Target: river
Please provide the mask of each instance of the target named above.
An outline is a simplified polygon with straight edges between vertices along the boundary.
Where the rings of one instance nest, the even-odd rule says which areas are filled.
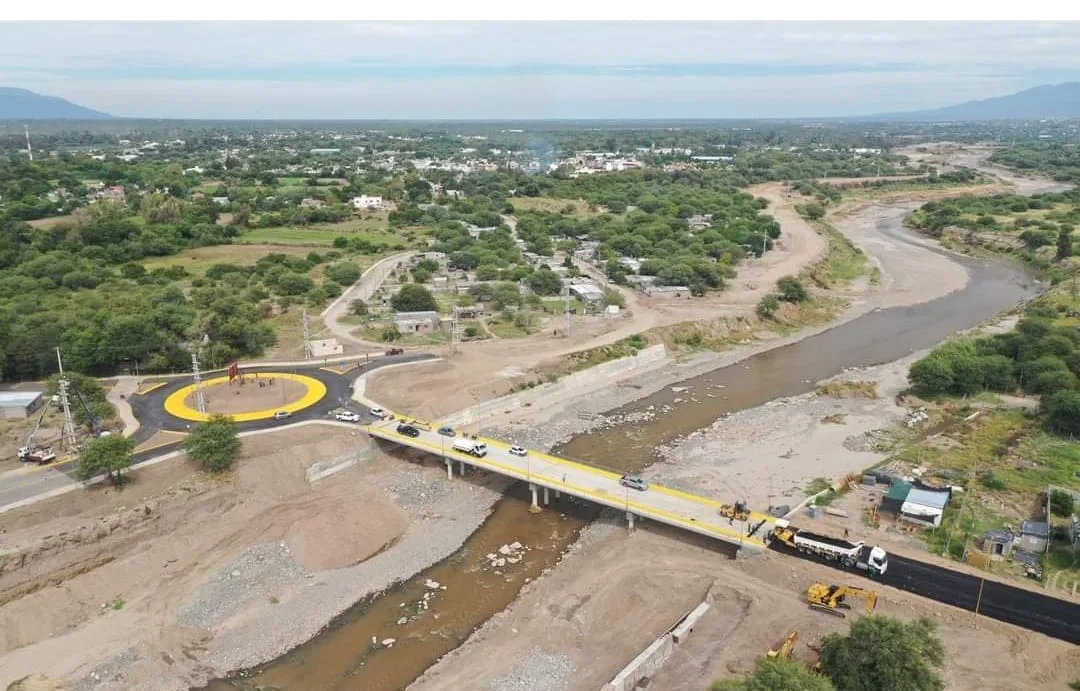
[[[284,691],[388,691],[404,688],[444,655],[463,643],[474,629],[514,601],[522,586],[555,564],[598,510],[563,500],[552,509],[532,516],[520,485],[498,502],[490,517],[451,557],[385,592],[356,604],[314,639],[262,667],[209,684],[210,691],[280,689]],[[1015,265],[948,255],[970,271],[967,287],[941,298],[914,306],[876,310],[802,341],[766,352],[676,385],[700,388],[722,385],[728,398],[681,402],[672,414],[579,435],[554,452],[570,457],[624,470],[641,470],[654,460],[657,447],[708,425],[725,414],[810,390],[812,383],[851,368],[882,364],[932,346],[956,332],[972,327],[1036,294],[1032,280]],[[630,414],[671,403],[679,395],[669,386],[612,413]],[[522,560],[496,569],[487,557],[513,541],[521,542],[526,550]],[[908,232],[897,223],[879,229],[897,241],[911,244]]]

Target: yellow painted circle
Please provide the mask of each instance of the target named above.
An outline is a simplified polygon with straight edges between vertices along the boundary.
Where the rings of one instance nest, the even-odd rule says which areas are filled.
[[[298,400],[276,407],[240,413],[225,414],[236,422],[247,422],[272,418],[277,411],[285,411],[294,413],[309,407],[322,399],[327,394],[327,388],[320,380],[311,377],[289,373],[259,372],[260,377],[289,380],[303,384],[306,388],[305,394]],[[196,384],[191,384],[180,389],[168,396],[164,403],[164,410],[175,417],[196,422],[208,421],[212,413],[204,414],[186,404],[185,400],[195,392]],[[202,381],[203,388],[227,384],[229,380],[227,375]]]

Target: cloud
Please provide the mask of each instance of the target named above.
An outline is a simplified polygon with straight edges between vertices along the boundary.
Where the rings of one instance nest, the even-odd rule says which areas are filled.
[[[582,22],[456,23],[358,22],[84,23],[0,23],[0,84],[30,88],[121,115],[152,117],[744,117],[833,115],[924,108],[1001,94],[1041,83],[1080,76],[1080,25],[1072,23],[718,23]]]

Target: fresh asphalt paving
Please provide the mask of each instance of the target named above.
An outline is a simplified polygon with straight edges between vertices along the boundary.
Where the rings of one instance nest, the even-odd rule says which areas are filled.
[[[307,420],[326,419],[333,410],[343,408],[362,413],[364,423],[374,419],[356,402],[352,400],[353,383],[359,375],[386,366],[434,359],[431,354],[403,354],[392,356],[380,356],[349,370],[343,375],[321,368],[334,364],[290,367],[245,367],[242,371],[246,374],[269,372],[295,373],[316,378],[327,387],[327,394],[315,404],[281,421],[270,419],[238,423],[239,431],[265,430]],[[74,477],[75,461],[46,466],[24,464],[0,475],[0,507],[78,482]],[[132,437],[138,445],[147,440],[158,430],[187,432],[192,422],[176,418],[165,411],[164,402],[171,393],[193,382],[187,378],[169,380],[161,387],[142,395],[131,395],[128,400],[141,426]],[[174,450],[179,441],[134,455],[134,462],[138,463]],[[144,379],[144,387],[155,383],[153,376]],[[206,377],[219,376],[219,372]]]
[[[1073,602],[964,573],[890,553],[887,573],[872,580],[930,599],[973,612],[978,611],[978,615],[988,617],[1076,644],[1080,643],[1080,605]],[[800,553],[783,546],[774,541],[771,547],[786,554],[826,564],[853,576],[864,573],[845,570],[835,563]]]

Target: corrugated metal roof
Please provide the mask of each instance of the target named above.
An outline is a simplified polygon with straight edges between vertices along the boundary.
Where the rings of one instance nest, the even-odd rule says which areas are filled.
[[[0,407],[25,407],[30,405],[43,395],[44,391],[0,391]]]
[[[949,492],[945,491],[941,492],[936,492],[919,488],[912,488],[908,494],[906,500],[907,502],[931,508],[943,510],[949,499]]]
[[[886,498],[899,501],[904,501],[911,490],[912,485],[909,483],[901,480],[897,480],[891,485],[887,494]]]
[[[1048,523],[1040,521],[1023,521],[1021,528],[1021,533],[1045,538],[1049,536],[1049,527]]]

